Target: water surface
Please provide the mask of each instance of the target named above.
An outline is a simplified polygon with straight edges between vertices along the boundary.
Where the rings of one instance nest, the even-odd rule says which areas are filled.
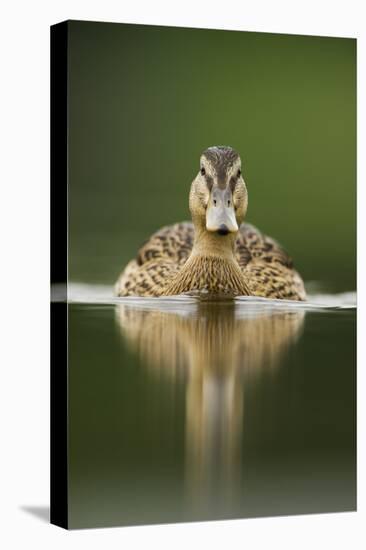
[[[355,468],[355,294],[330,295],[311,295],[307,304],[249,298],[215,302],[189,297],[154,299],[112,299],[110,286],[69,285],[69,356],[70,464],[69,469],[70,527],[87,527],[251,517],[354,510],[356,505]]]

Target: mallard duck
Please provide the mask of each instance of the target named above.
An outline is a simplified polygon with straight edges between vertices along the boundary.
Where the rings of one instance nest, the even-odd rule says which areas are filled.
[[[303,281],[293,266],[292,260],[276,241],[260,232],[256,227],[243,222],[247,211],[248,195],[242,172],[240,155],[232,148],[225,146],[215,146],[207,149],[201,155],[199,172],[191,184],[189,203],[192,222],[184,222],[164,227],[153,234],[138,252],[137,257],[128,263],[115,285],[115,293],[119,296],[165,296],[196,292],[217,296],[257,296],[275,299],[306,300],[306,296]]]

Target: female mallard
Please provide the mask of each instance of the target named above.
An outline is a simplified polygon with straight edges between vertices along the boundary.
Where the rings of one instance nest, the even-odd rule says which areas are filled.
[[[303,282],[300,276],[294,269],[291,259],[276,241],[264,235],[255,227],[243,222],[246,213],[248,201],[246,186],[242,176],[240,156],[231,147],[215,146],[204,151],[200,160],[200,169],[191,186],[189,198],[189,205],[193,223],[185,222],[165,227],[154,233],[139,251],[136,259],[130,261],[120,276],[115,286],[117,296],[166,296],[195,291],[225,296],[250,295],[280,299],[305,300],[306,296]]]

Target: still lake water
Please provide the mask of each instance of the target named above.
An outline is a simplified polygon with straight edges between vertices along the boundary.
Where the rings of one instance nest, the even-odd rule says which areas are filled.
[[[214,302],[185,297],[146,299],[114,299],[110,287],[70,284],[69,290],[69,526],[75,528],[345,511],[356,509],[356,322],[355,293],[309,296],[309,303],[302,304],[251,298]]]

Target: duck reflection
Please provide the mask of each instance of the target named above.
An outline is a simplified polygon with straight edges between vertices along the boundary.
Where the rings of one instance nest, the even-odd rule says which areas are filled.
[[[134,305],[122,304],[116,307],[116,317],[121,332],[128,345],[154,373],[163,373],[174,381],[185,385],[186,413],[185,431],[186,435],[186,477],[188,493],[197,507],[203,504],[205,500],[227,502],[227,497],[234,498],[240,479],[241,449],[244,436],[245,410],[245,393],[258,377],[274,372],[279,366],[289,348],[300,337],[304,321],[304,312],[300,310],[266,309],[259,305],[241,304],[233,301],[223,302],[192,302],[188,305],[183,302],[169,302],[169,310],[158,300],[144,304],[143,300]]]

